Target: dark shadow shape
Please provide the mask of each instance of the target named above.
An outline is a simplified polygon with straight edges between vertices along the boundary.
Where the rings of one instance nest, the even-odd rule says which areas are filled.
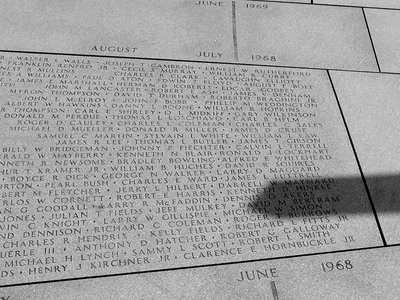
[[[293,220],[305,218],[316,218],[334,216],[334,217],[368,214],[375,218],[377,227],[384,237],[390,234],[388,226],[385,226],[385,216],[391,214],[400,224],[400,175],[384,175],[380,176],[367,176],[364,183],[362,177],[320,178],[275,180],[263,188],[263,191],[256,196],[253,201],[248,202],[247,208],[255,209],[256,213],[265,215],[279,213],[280,218],[286,220]],[[393,243],[399,243],[400,241],[393,241]]]

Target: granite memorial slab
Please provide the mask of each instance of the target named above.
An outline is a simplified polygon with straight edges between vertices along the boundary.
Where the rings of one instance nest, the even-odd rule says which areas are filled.
[[[398,259],[400,248],[396,246],[383,249],[376,249],[364,250],[361,256],[359,251],[349,251],[338,253],[291,258],[218,266],[138,274],[91,279],[85,279],[78,281],[64,281],[2,289],[0,295],[12,299],[117,299],[265,299],[270,300],[293,299],[310,299],[314,300],[325,299],[365,299],[369,300],[382,299],[396,299],[400,291],[400,284],[398,278],[398,271],[400,267]]]
[[[338,5],[351,6],[370,7],[391,8],[399,9],[400,7],[400,3],[396,0],[378,0],[380,1],[374,0],[313,0],[313,3],[318,4],[329,4]]]
[[[400,23],[400,11],[398,10],[365,9],[366,16],[375,48],[379,64],[382,72],[387,72],[400,73],[400,53],[399,49],[400,45],[400,34],[398,30]]]
[[[400,164],[397,158],[400,148],[400,125],[398,121],[400,109],[399,95],[400,75],[374,74],[330,71],[335,87],[358,157],[375,205],[384,234],[388,243],[395,244],[400,243],[400,225],[399,221],[400,203]]]
[[[101,1],[7,1],[0,3],[0,209],[0,300],[39,299],[396,299],[399,292],[399,182],[400,166],[397,160],[400,127],[398,46],[398,3],[393,1],[349,0],[250,1],[138,0],[113,2]]]
[[[271,65],[306,67],[353,70],[374,71],[378,70],[362,11],[358,8],[292,4],[268,2],[258,8],[252,8],[257,2],[237,2],[237,19],[238,51],[241,62]]]
[[[148,1],[140,0],[120,2],[118,6],[105,2],[77,2],[70,6],[55,0],[50,6],[46,3],[18,0],[18,5],[13,1],[5,2],[1,14],[0,50],[47,52],[131,57],[164,58],[203,61],[241,62],[254,64],[368,71],[377,71],[378,67],[361,8],[352,8],[291,3],[248,1],[203,1],[185,0],[161,1],[154,0]],[[98,22],[97,18],[101,18],[102,22]]]
[[[15,54],[7,53],[0,57],[6,73],[1,81],[1,103],[2,177],[1,181],[2,215],[1,285],[212,264],[383,245],[326,71],[175,62],[171,61]]]
[[[208,1],[163,1],[151,0],[119,1],[117,6],[113,2],[99,1],[76,1],[72,4],[64,1],[41,2],[23,1],[3,1],[0,16],[0,25],[2,29],[0,35],[0,46],[2,50],[11,50],[119,56],[134,57],[175,58],[191,60],[222,61],[233,61],[232,10],[232,2],[219,1],[212,4]]]

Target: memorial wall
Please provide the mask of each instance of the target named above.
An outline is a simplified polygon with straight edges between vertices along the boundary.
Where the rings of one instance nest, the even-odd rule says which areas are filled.
[[[398,270],[398,195],[398,163],[392,160],[400,146],[397,138],[399,105],[396,101],[399,74],[391,73],[387,57],[373,41],[378,26],[369,25],[367,17],[379,10],[370,8],[271,2],[217,1],[124,2],[119,6],[83,3],[67,6],[58,1],[50,5],[20,1],[18,5],[4,3],[0,44],[0,299],[276,299],[372,299],[381,294],[388,297],[400,289],[394,277]],[[17,6],[22,10],[14,22],[8,22]],[[290,18],[302,20],[303,27],[294,26]],[[96,13],[105,19],[98,27]],[[388,128],[386,135],[380,134],[383,127]]]
[[[54,278],[77,277],[88,274],[145,270],[243,260],[378,245],[382,243],[355,162],[326,72],[321,71],[143,60],[103,59],[18,54],[1,56],[7,79],[2,85],[2,176],[2,247],[3,279],[15,282],[47,277]],[[341,178],[344,174],[351,178],[352,188]]]

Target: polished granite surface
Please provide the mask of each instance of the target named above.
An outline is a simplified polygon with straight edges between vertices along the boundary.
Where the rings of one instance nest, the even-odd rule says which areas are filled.
[[[400,6],[395,0],[223,1],[121,1],[117,4],[106,1],[47,2],[46,1],[2,1],[0,13],[0,202],[0,299],[395,299],[400,291],[398,279],[400,247],[399,223],[400,165],[397,158],[400,148],[400,50]]]

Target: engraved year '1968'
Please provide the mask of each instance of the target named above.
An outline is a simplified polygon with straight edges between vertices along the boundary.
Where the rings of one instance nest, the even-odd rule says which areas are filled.
[[[276,57],[274,56],[264,55],[252,54],[251,57],[252,60],[255,61],[262,61],[266,62],[270,61],[272,62],[276,62]]]
[[[336,263],[332,262],[326,262],[321,264],[321,266],[324,272],[331,272],[335,270],[336,270],[340,271],[353,269],[353,266],[350,260],[346,260],[344,261],[337,261]]]

